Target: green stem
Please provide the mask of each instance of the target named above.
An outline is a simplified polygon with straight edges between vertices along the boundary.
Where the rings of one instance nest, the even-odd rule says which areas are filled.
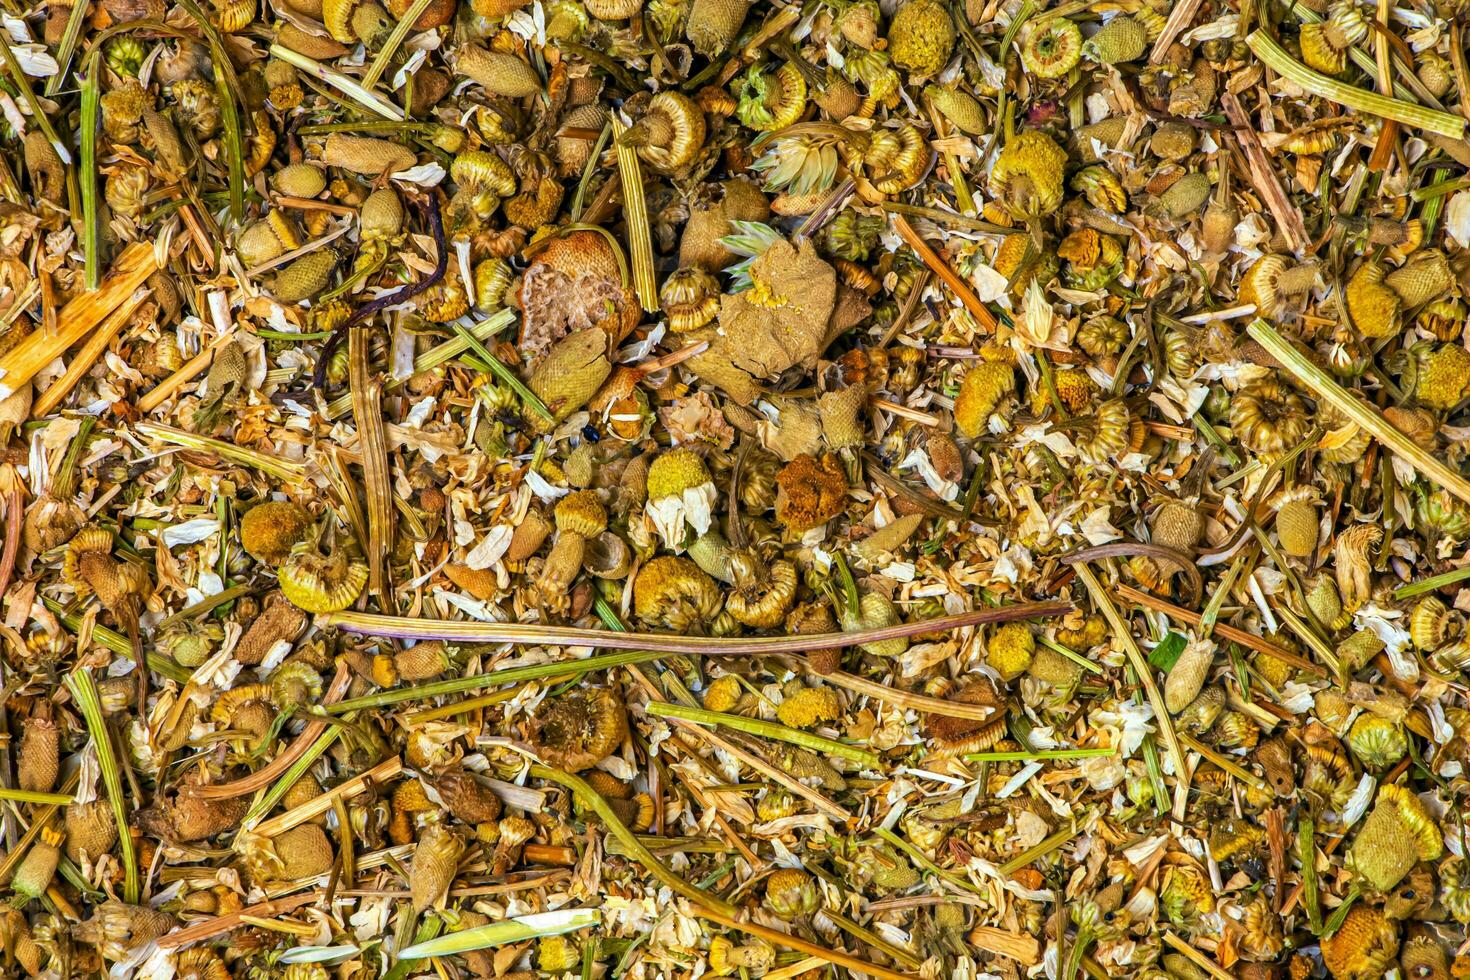
[[[1039,643],[1064,657],[1085,671],[1095,674],[1105,673],[1102,667],[1060,643],[1043,635],[1039,635],[1037,639]]]
[[[299,483],[306,475],[306,465],[284,460],[220,440],[202,436],[156,423],[141,422],[135,427],[140,434],[158,439],[163,442],[196,450],[214,453],[222,458],[243,466],[254,468],[288,483]]]
[[[1201,639],[1206,639],[1211,635],[1224,601],[1233,588],[1236,580],[1243,570],[1250,556],[1246,554],[1239,554],[1233,561],[1212,595],[1202,615],[1199,626]]]
[[[533,764],[530,768],[531,776],[560,784],[571,791],[598,814],[607,829],[646,870],[671,890],[697,904],[728,917],[733,917],[738,913],[734,906],[720,898],[697,888],[688,881],[670,870],[649,851],[632,831],[624,824],[602,796],[580,777],[540,764]]]
[[[363,88],[370,91],[374,89],[387,67],[393,55],[421,16],[433,0],[415,0],[406,13],[399,17],[396,24],[364,75],[362,83]]]
[[[1404,585],[1394,591],[1393,597],[1396,601],[1415,597],[1436,591],[1445,586],[1452,585],[1470,578],[1470,564],[1422,580],[1418,582]]]
[[[1063,847],[1079,833],[1079,828],[1074,825],[1058,831],[999,867],[999,871],[1002,875],[1011,876],[1035,861]]]
[[[1277,73],[1309,93],[1362,113],[1396,121],[1402,124],[1457,139],[1463,138],[1466,122],[1465,118],[1403,101],[1342,83],[1319,73],[1298,62],[1268,34],[1261,28],[1247,36],[1246,42],[1251,51]]]
[[[57,806],[63,806],[71,804],[76,798],[71,794],[42,792],[38,791],[29,791],[18,789],[0,788],[0,800],[4,800],[22,803],[41,804]]]
[[[549,421],[554,421],[554,415],[541,399],[532,391],[498,358],[485,347],[477,337],[466,328],[457,324],[453,327],[457,335],[466,343],[489,368],[491,373],[500,381],[512,389],[526,406]]]
[[[118,836],[119,849],[125,871],[124,890],[125,901],[136,906],[140,895],[140,881],[138,864],[131,834],[127,832],[127,812],[121,775],[96,685],[89,668],[79,668],[66,675],[65,683],[82,714],[96,753],[107,796],[112,808],[117,827],[122,831]],[[147,669],[140,665],[137,669]]]
[[[882,764],[878,754],[775,723],[726,713],[662,702],[650,702],[644,711],[650,715],[676,718],[704,725],[726,727],[764,738],[787,742],[822,754],[846,758],[869,768],[877,768]]]
[[[414,363],[414,373],[421,373],[432,370],[463,354],[470,348],[463,336],[456,336],[417,356]],[[498,311],[467,330],[482,341],[501,332],[517,320],[515,311],[507,309]],[[351,409],[350,392],[332,401],[327,405],[327,418],[334,420],[344,415]],[[400,379],[387,379],[383,385],[385,395],[398,389],[404,382]]]
[[[396,704],[439,696],[462,693],[486,687],[519,683],[526,681],[584,673],[633,664],[642,664],[668,655],[655,651],[627,651],[580,659],[494,670],[466,677],[396,688],[326,706],[326,711],[333,714],[356,710],[376,709]]]
[[[404,114],[398,107],[388,102],[350,78],[286,47],[274,43],[269,50],[271,55],[289,63],[300,70],[346,94],[360,105],[393,122],[404,122]]]
[[[133,656],[132,646],[128,638],[106,627],[94,623],[92,627],[92,639],[99,644],[117,655],[129,658]],[[171,659],[149,651],[146,655],[148,668],[180,684],[187,684],[193,672],[182,667]],[[74,633],[81,629],[82,617],[76,613],[67,614],[63,604],[49,597],[43,597],[44,604],[53,613],[59,616],[63,626]]]
[[[979,893],[973,884],[964,878],[938,866],[909,842],[888,828],[875,827],[874,834],[892,845],[921,867],[951,884],[971,893]]]

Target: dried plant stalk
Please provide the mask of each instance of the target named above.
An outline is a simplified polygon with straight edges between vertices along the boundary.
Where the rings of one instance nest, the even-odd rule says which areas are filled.
[[[56,332],[34,331],[0,359],[0,398],[7,397],[98,326],[109,313],[128,300],[143,282],[158,269],[156,252],[152,244],[139,242],[128,246],[120,255],[111,273],[98,289],[83,292],[60,310]]]
[[[64,374],[39,394],[32,406],[32,418],[41,418],[51,413],[91,368],[110,343],[128,323],[129,319],[150,293],[145,286],[136,290],[105,318],[100,326],[91,335],[69,364]]]
[[[1186,771],[1183,751],[1151,666],[1139,648],[1128,625],[1124,620],[1106,589],[1088,564],[1080,562],[1073,567],[1093,598],[1094,603],[1103,614],[1113,631],[1114,637],[1121,643],[1130,663],[1144,688],[1174,765],[1174,771],[1179,780],[1176,790],[1176,812],[1182,797],[1187,796],[1187,787],[1182,776]]]
[[[240,465],[254,468],[288,482],[299,482],[306,476],[306,466],[240,447],[224,441],[206,437],[157,423],[141,422],[136,427],[140,434],[158,439],[163,442],[201,451],[210,452]]]
[[[698,888],[668,869],[619,818],[603,797],[596,792],[586,781],[575,775],[540,764],[533,764],[530,775],[558,783],[570,790],[594,810],[603,821],[607,829],[627,849],[627,853],[641,864],[657,879],[676,893],[688,899],[697,906],[717,914],[732,916],[736,914],[735,907],[721,898]]]
[[[117,827],[127,828],[127,810],[119,764],[114,751],[112,736],[104,715],[99,693],[90,669],[84,667],[69,673],[65,682],[83,716],[92,739],[103,781]],[[124,897],[129,904],[137,904],[141,890],[137,856],[130,833],[118,834],[119,851],[124,868]],[[137,669],[147,669],[140,665]]]
[[[679,718],[698,724],[730,727],[745,733],[798,745],[816,752],[849,759],[870,768],[877,768],[882,762],[877,754],[779,724],[730,714],[663,702],[650,702],[646,708],[647,713],[656,716]]]
[[[1252,121],[1247,115],[1234,94],[1228,90],[1221,92],[1220,102],[1234,130],[1234,134],[1245,154],[1252,182],[1274,217],[1293,251],[1302,251],[1310,241],[1301,212],[1291,201],[1281,184],[1279,177],[1254,130]]]
[[[974,318],[979,326],[992,333],[998,329],[998,321],[963,279],[945,262],[933,250],[902,215],[894,213],[892,217],[893,227],[931,271],[938,276],[962,303]]]
[[[644,310],[652,313],[659,309],[658,291],[653,265],[653,249],[641,165],[635,147],[623,145],[621,138],[627,128],[618,117],[618,113],[613,113],[611,119],[617,163],[622,182],[624,209],[634,289]]]
[[[175,394],[186,384],[205,371],[212,362],[216,351],[235,339],[233,331],[219,335],[206,347],[144,395],[137,400],[138,413],[145,415],[153,411]]]
[[[375,783],[383,783],[396,777],[404,771],[401,757],[395,756],[313,798],[277,816],[258,824],[253,828],[255,833],[265,837],[272,838],[279,834],[330,810],[336,801],[350,799],[367,791]]]
[[[349,330],[349,376],[363,477],[367,531],[364,551],[369,571],[368,589],[385,609],[390,606],[386,573],[387,553],[392,544],[393,516],[393,492],[390,479],[381,403],[382,387],[370,377],[369,330],[365,327],[354,327]]]
[[[1470,503],[1470,484],[1432,454],[1424,450],[1364,401],[1348,392],[1279,333],[1266,320],[1257,318],[1248,328],[1249,335],[1264,347],[1277,361],[1318,399],[1328,402],[1343,415],[1408,462],[1421,474],[1466,503]]]
[[[1406,102],[1339,82],[1317,72],[1298,62],[1274,39],[1262,29],[1256,29],[1245,40],[1254,54],[1279,74],[1309,93],[1356,111],[1456,139],[1464,137],[1466,120],[1462,117]]]
[[[728,928],[738,930],[759,938],[858,973],[887,980],[913,980],[914,975],[901,973],[866,961],[836,949],[826,948],[799,938],[753,922],[741,922],[732,917],[716,913],[706,909],[697,909],[696,914]]]
[[[605,648],[649,650],[711,656],[764,655],[857,646],[886,640],[971,626],[1062,615],[1073,608],[1070,602],[1054,600],[983,609],[929,620],[844,633],[724,638],[689,637],[670,634],[623,632],[508,623],[455,622],[346,612],[317,615],[318,627],[331,627],[368,635],[467,642],[588,646]]]

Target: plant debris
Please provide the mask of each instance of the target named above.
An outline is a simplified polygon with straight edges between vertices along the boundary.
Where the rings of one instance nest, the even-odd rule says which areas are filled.
[[[0,21],[0,893],[0,976],[72,980],[324,980],[502,978],[1357,980],[1470,977],[1470,634],[1470,307],[1470,167],[1466,11],[1454,3],[984,0],[99,0],[7,5]]]

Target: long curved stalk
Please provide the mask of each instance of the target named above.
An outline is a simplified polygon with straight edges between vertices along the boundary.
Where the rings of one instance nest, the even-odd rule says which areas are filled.
[[[533,764],[529,771],[533,777],[553,781],[570,790],[597,813],[610,833],[626,848],[628,854],[640,863],[657,879],[676,893],[713,912],[728,916],[736,915],[735,907],[719,897],[701,890],[666,867],[618,817],[602,796],[580,777],[539,764]]]
[[[802,635],[723,638],[691,637],[672,634],[625,632],[513,623],[490,623],[432,620],[350,612],[319,614],[315,621],[319,628],[333,627],[352,633],[399,639],[436,639],[454,642],[578,646],[612,649],[629,649],[712,656],[767,655],[846,647],[972,626],[1063,615],[1074,608],[1071,603],[1062,599],[989,608],[927,620],[856,631]]]

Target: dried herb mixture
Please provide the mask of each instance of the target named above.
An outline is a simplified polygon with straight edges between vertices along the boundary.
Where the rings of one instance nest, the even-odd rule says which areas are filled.
[[[1088,978],[1252,980],[1470,978],[1470,635],[1470,308],[1470,89],[1464,4],[1447,0],[794,0],[0,0],[0,977],[171,980]]]

